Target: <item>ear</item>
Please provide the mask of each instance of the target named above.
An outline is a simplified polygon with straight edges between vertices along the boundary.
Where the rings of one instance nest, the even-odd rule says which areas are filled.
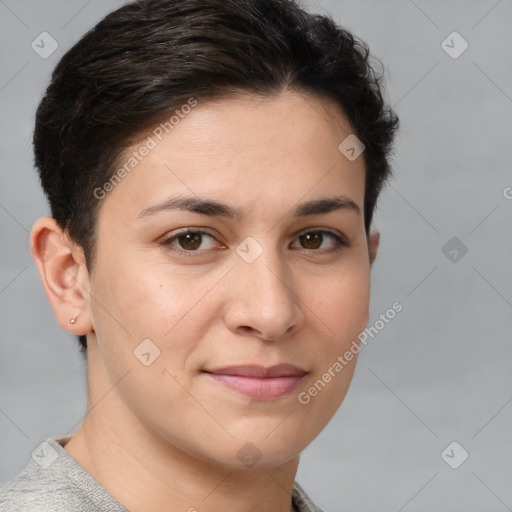
[[[380,233],[377,231],[372,231],[369,236],[368,238],[368,242],[369,254],[370,265],[372,265],[377,255],[378,248],[380,240]]]
[[[30,235],[30,249],[39,272],[45,291],[59,323],[66,330],[76,335],[83,335],[92,331],[92,324],[89,311],[90,283],[89,277],[82,248],[73,242],[52,217],[43,217],[36,221]],[[75,322],[71,324],[70,319],[77,317]]]

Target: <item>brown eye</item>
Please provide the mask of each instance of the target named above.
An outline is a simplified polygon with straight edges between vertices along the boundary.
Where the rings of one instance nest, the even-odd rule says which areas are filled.
[[[191,232],[189,233],[183,234],[176,237],[176,239],[179,243],[180,247],[186,250],[196,250],[201,245],[202,239],[202,235],[199,233],[195,233]]]
[[[349,247],[349,243],[341,236],[329,231],[323,230],[318,230],[314,231],[310,231],[298,236],[298,240],[301,246],[299,249],[301,248],[321,253],[334,252],[340,250],[344,247]],[[330,247],[322,247],[326,241],[330,238],[332,242]]]
[[[203,253],[210,249],[215,247],[215,239],[212,235],[200,230],[190,230],[180,232],[173,235],[162,241],[161,244],[167,248],[176,252],[186,255],[190,255],[194,253]]]
[[[312,249],[317,249],[321,246],[323,238],[321,232],[311,232],[303,235],[299,237],[302,243],[305,244],[305,248]]]

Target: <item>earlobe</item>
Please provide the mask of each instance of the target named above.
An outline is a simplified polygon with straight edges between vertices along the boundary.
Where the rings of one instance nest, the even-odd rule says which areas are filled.
[[[86,267],[82,249],[73,242],[52,217],[44,217],[37,220],[32,229],[30,236],[30,249],[39,272],[45,291],[59,323],[66,330],[76,335],[86,334],[92,330],[92,326],[88,308],[89,300],[89,277]]]
[[[369,236],[368,239],[368,243],[369,255],[370,265],[372,265],[377,255],[378,248],[380,240],[380,233],[377,231],[372,231]]]

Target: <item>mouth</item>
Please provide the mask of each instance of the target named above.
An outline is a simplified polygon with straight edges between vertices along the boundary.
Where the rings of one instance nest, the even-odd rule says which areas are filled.
[[[238,392],[255,400],[262,401],[276,400],[284,397],[290,394],[301,382],[307,372],[291,364],[280,364],[272,367],[266,367],[255,365],[251,365],[227,367],[211,370],[202,370],[205,374],[216,382],[222,385]]]

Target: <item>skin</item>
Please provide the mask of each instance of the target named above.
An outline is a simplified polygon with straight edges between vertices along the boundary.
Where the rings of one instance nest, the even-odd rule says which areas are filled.
[[[378,232],[366,235],[363,214],[365,172],[363,156],[349,162],[337,147],[353,131],[342,110],[330,100],[287,91],[270,98],[245,95],[197,105],[101,202],[97,227],[96,257],[91,276],[87,272],[82,251],[50,217],[38,219],[31,232],[31,248],[47,294],[60,325],[73,334],[87,334],[88,414],[64,449],[130,512],[216,511],[220,510],[290,512],[291,494],[301,451],[321,432],[343,401],[353,374],[356,357],[305,406],[296,399],[327,371],[369,322],[370,270],[379,242]],[[285,397],[269,401],[251,399],[214,381],[200,370],[246,364],[273,365],[286,361],[308,371],[298,388]],[[167,211],[139,218],[140,212],[177,195],[214,199],[240,211],[238,219],[215,217],[184,210]],[[294,219],[291,211],[299,202],[344,195],[358,205],[360,213],[347,208]],[[160,355],[147,367],[133,354],[138,345],[148,337],[160,349]],[[253,263],[246,262],[235,250],[250,235],[264,250]],[[350,245],[335,253],[336,242],[327,234],[313,243],[301,235],[321,228],[344,236]],[[199,244],[176,238],[166,246],[163,241],[187,226],[207,230]],[[246,467],[236,455],[248,442],[254,444],[261,457],[255,466]],[[180,255],[171,248],[189,250],[190,256]],[[78,314],[75,325],[68,322]]]

